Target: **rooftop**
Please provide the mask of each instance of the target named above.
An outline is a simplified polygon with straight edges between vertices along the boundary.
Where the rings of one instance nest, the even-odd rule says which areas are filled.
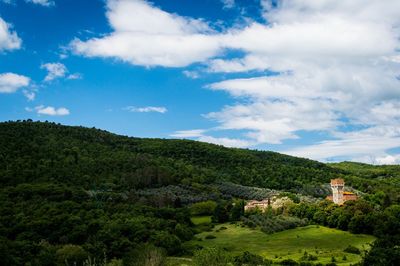
[[[338,184],[344,185],[344,180],[340,178],[336,178],[338,179],[331,179],[331,185],[340,185]]]

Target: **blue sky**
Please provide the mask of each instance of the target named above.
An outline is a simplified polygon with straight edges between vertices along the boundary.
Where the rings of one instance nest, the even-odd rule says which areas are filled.
[[[54,121],[69,125],[80,125],[105,129],[115,133],[141,137],[186,138],[220,144],[227,146],[272,150],[322,161],[350,160],[381,164],[399,163],[400,131],[400,63],[399,46],[400,6],[396,1],[383,2],[374,0],[346,3],[330,0],[313,1],[309,0],[278,1],[264,0],[214,0],[194,1],[172,0],[147,1],[143,0],[99,0],[83,1],[61,0],[0,0],[0,121],[26,119]]]

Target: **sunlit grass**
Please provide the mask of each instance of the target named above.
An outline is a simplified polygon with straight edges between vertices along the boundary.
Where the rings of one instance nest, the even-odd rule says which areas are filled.
[[[369,243],[373,242],[375,237],[367,235],[358,235],[335,229],[315,225],[288,230],[269,235],[264,233],[257,229],[250,229],[239,225],[223,224],[215,227],[212,232],[204,232],[195,236],[199,238],[203,241],[192,240],[191,243],[207,247],[220,247],[224,248],[235,255],[247,251],[258,254],[275,261],[286,259],[300,260],[305,251],[318,257],[318,262],[327,263],[334,257],[338,265],[347,265],[358,262],[362,259],[360,255],[345,253],[343,251],[348,245],[352,245],[364,251],[369,248]],[[211,234],[217,237],[214,239],[206,239],[205,237]],[[226,227],[226,230],[220,230],[221,227]],[[347,260],[342,260],[345,255]]]

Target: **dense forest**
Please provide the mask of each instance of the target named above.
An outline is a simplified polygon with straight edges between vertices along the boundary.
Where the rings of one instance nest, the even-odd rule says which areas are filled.
[[[397,205],[400,200],[399,167],[365,167],[359,164],[347,163],[329,165],[306,159],[293,157],[273,152],[228,148],[216,145],[187,140],[143,139],[116,135],[99,129],[67,126],[45,122],[27,121],[0,123],[0,265],[65,265],[69,260],[81,265],[142,265],[135,260],[144,252],[163,253],[172,256],[185,254],[185,241],[190,240],[197,231],[190,219],[194,202],[211,202],[214,222],[237,221],[242,220],[247,224],[268,227],[290,228],[304,224],[308,221],[342,229],[374,234],[381,238],[368,259],[373,262],[377,256],[386,256],[389,251],[398,252],[393,246],[400,241],[397,229],[400,212]],[[289,210],[293,217],[289,218],[281,216],[272,217],[245,216],[237,200],[262,198],[280,191],[293,198],[306,195],[323,199],[329,191],[326,186],[330,179],[343,176],[348,184],[365,195],[365,201],[342,210],[344,218],[329,218],[331,213],[342,214],[330,205],[306,204],[300,203]],[[378,220],[388,216],[390,224],[385,224],[387,231],[375,227],[359,230],[373,218]],[[356,222],[351,219],[354,212],[360,214]],[[392,234],[390,240],[384,236]]]

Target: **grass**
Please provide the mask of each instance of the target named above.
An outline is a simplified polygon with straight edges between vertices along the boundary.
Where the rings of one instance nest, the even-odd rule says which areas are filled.
[[[293,259],[298,261],[303,255],[306,250],[308,254],[316,255],[319,259],[313,262],[329,263],[334,256],[338,265],[350,265],[358,262],[362,259],[360,255],[345,253],[343,251],[348,245],[352,245],[366,251],[369,247],[369,243],[373,242],[375,237],[367,235],[357,235],[335,229],[314,225],[292,229],[268,235],[256,229],[253,230],[239,225],[231,224],[223,224],[215,227],[212,232],[204,232],[195,236],[199,238],[203,241],[192,240],[190,244],[196,244],[205,247],[222,247],[229,251],[235,255],[240,254],[246,250],[263,256],[276,262],[285,259]],[[214,239],[204,239],[209,233],[217,237]],[[223,230],[219,230],[223,226],[228,229]],[[344,254],[348,260],[343,260]]]
[[[211,216],[194,216],[196,217],[192,217],[191,220],[192,221],[194,225],[209,224],[211,223]]]

